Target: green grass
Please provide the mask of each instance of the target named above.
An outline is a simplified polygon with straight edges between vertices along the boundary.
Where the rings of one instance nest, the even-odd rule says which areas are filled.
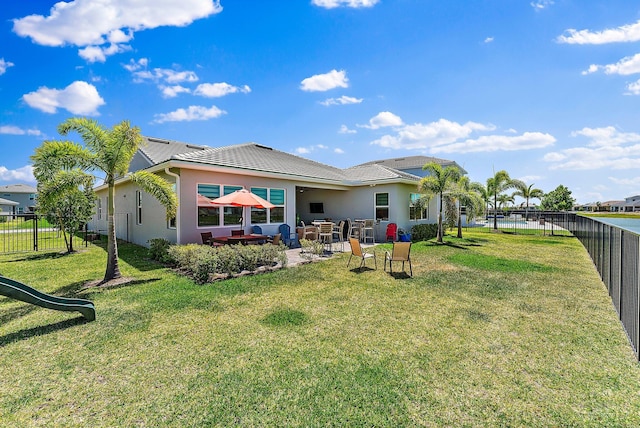
[[[575,238],[500,234],[473,229],[461,240],[446,237],[447,245],[414,242],[412,251],[414,277],[383,272],[383,251],[391,245],[378,246],[378,269],[346,269],[348,253],[317,263],[200,286],[146,259],[144,249],[131,245],[120,245],[121,270],[136,281],[118,287],[83,289],[83,283],[102,278],[106,261],[103,248],[94,245],[76,254],[40,253],[0,256],[0,273],[54,294],[89,298],[96,303],[97,321],[86,324],[70,313],[50,311],[0,297],[0,421],[7,426],[436,426],[640,426],[640,370],[605,289],[583,248]]]

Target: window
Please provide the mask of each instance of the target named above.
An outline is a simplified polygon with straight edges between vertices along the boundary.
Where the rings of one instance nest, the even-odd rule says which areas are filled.
[[[389,193],[375,193],[375,209],[376,221],[389,221]]]
[[[102,200],[103,199],[99,198],[97,200],[97,216],[98,220],[101,220],[102,218]]]
[[[31,200],[35,200],[36,196],[36,194],[32,193],[30,194],[29,195],[29,199]]]
[[[137,192],[136,190],[136,224],[141,225],[142,223],[142,192],[138,190]]]
[[[285,189],[259,188],[254,187],[250,189],[250,191],[275,205],[275,207],[269,210],[265,209],[253,208],[251,210],[251,224],[284,223],[285,203]]]
[[[241,223],[243,212],[243,207],[225,206],[221,207],[212,205],[210,201],[223,195],[227,195],[237,190],[242,189],[242,186],[235,186],[227,185],[223,186],[215,184],[197,184],[198,227],[230,225],[237,225]]]
[[[409,208],[410,212],[410,220],[415,220],[428,219],[428,199],[423,195],[419,193],[411,193],[410,196]]]

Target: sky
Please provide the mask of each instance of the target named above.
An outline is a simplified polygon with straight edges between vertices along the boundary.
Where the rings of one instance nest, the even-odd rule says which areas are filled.
[[[0,185],[19,183],[35,184],[29,158],[44,140],[80,139],[77,135],[59,136],[56,127],[68,117],[89,116],[108,128],[127,119],[147,136],[215,147],[254,142],[340,168],[375,160],[416,155],[432,156],[455,161],[467,171],[471,180],[483,183],[501,169],[546,193],[564,184],[579,203],[602,202],[640,194],[640,4],[635,0],[219,0],[80,0],[65,1],[4,1],[0,10]]]

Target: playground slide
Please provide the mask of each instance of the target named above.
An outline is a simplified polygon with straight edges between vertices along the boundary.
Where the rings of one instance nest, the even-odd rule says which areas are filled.
[[[17,300],[43,307],[49,309],[63,311],[75,311],[79,312],[89,321],[95,320],[95,308],[93,303],[89,300],[58,297],[43,293],[31,287],[14,280],[0,276],[0,294]]]

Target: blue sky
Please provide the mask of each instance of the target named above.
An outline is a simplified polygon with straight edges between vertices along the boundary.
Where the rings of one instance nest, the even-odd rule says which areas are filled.
[[[640,193],[640,3],[628,0],[297,0],[293,1],[191,0],[81,0],[62,2],[32,0],[3,2],[0,18],[0,184],[34,183],[28,158],[45,139],[60,139],[55,127],[70,116],[89,116],[108,127],[125,119],[140,127],[144,135],[215,147],[252,141],[338,167],[346,167],[372,160],[423,154],[453,160],[468,170],[471,180],[483,182],[498,169],[548,192],[563,183],[580,203],[619,199]]]

